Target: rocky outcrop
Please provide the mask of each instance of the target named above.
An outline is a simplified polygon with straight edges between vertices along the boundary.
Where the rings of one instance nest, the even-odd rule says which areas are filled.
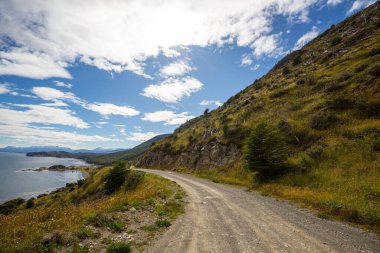
[[[167,150],[161,149],[147,152],[136,161],[136,166],[150,168],[154,167],[159,168],[174,168],[183,167],[194,170],[195,170],[227,166],[237,162],[241,156],[240,148],[235,144],[226,144],[218,141],[214,141],[206,144],[196,144],[181,152],[168,152]]]

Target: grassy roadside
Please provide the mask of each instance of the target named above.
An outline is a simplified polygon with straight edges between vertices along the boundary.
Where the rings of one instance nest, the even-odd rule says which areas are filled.
[[[135,248],[143,247],[149,241],[160,233],[161,229],[170,225],[170,221],[183,211],[183,199],[184,193],[177,184],[158,176],[138,172],[140,180],[132,190],[128,180],[116,191],[111,194],[106,194],[104,190],[105,184],[105,178],[112,168],[107,167],[96,171],[91,172],[90,176],[85,180],[58,190],[48,195],[35,199],[32,205],[21,204],[8,215],[0,215],[0,252],[17,252],[21,251],[30,252],[88,252],[90,246],[95,247],[95,251],[114,247],[116,243],[126,244],[130,247]],[[145,231],[143,226],[155,225],[155,231]]]
[[[380,177],[376,164],[367,164],[359,174],[355,168],[342,170],[343,160],[346,165],[350,160],[356,163],[360,159],[351,154],[350,158],[340,154],[340,160],[335,162],[335,166],[325,164],[321,163],[312,170],[306,173],[289,173],[280,178],[264,183],[257,183],[254,178],[254,173],[244,169],[242,165],[238,164],[232,168],[222,168],[193,171],[183,168],[175,168],[178,172],[195,175],[215,182],[241,186],[257,191],[264,195],[288,200],[305,208],[315,211],[319,218],[339,220],[351,223],[374,232],[380,235]]]

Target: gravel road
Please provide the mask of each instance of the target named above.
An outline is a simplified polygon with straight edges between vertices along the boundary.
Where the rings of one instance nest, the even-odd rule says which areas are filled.
[[[177,253],[194,252],[300,252],[380,252],[380,238],[376,235],[342,223],[318,218],[307,210],[296,207],[285,202],[262,196],[254,192],[248,192],[241,188],[216,183],[206,180],[173,172],[153,170],[144,170],[144,171],[162,176],[178,183],[186,191],[188,204],[186,206],[185,214],[179,217],[165,234],[146,251],[149,252],[173,252]]]

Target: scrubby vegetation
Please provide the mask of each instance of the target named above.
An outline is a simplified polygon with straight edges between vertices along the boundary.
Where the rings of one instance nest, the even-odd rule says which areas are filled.
[[[170,224],[170,219],[174,219],[177,215],[183,211],[183,192],[176,184],[160,177],[132,170],[124,162],[116,164],[112,167],[107,167],[93,171],[88,178],[79,182],[57,190],[50,194],[40,196],[35,199],[31,199],[26,202],[21,198],[4,203],[1,208],[4,215],[0,215],[0,252],[53,252],[57,250],[61,252],[83,252],[107,250],[107,252],[128,252],[134,247],[141,247],[145,245],[144,241],[154,236],[138,228],[155,220],[160,220],[158,231]],[[140,242],[124,236],[126,231],[134,231],[135,235],[140,234],[136,240],[144,240]],[[123,177],[123,180],[115,181],[115,177]],[[109,192],[111,182],[116,183]]]
[[[267,74],[231,98],[222,106],[206,114],[191,120],[179,127],[172,136],[154,144],[140,160],[141,166],[170,168],[175,166],[176,170],[187,171],[209,178],[216,182],[232,183],[242,185],[252,185],[262,192],[296,201],[306,206],[319,210],[322,217],[334,217],[365,226],[378,232],[380,231],[380,82],[379,74],[380,50],[380,24],[377,17],[380,16],[380,3],[376,2],[373,6],[354,15],[340,24],[333,26],[301,49],[286,56]],[[257,135],[253,134],[262,122],[270,129],[283,136],[287,152],[286,173],[275,174],[272,169],[282,167],[283,156],[270,158],[265,162],[260,161],[260,153],[269,156],[270,145]],[[245,169],[246,164],[253,171],[261,171],[270,170],[267,181],[259,183],[254,180],[254,172]],[[243,140],[248,138],[248,142],[244,151]],[[228,153],[236,147],[240,152]],[[253,143],[265,143],[261,147]],[[277,145],[276,136],[273,145]]]

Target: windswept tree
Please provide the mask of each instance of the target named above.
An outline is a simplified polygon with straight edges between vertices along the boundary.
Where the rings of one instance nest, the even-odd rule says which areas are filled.
[[[263,181],[279,176],[286,169],[285,163],[287,156],[285,141],[282,136],[277,130],[270,127],[265,123],[259,123],[252,131],[246,139],[243,150],[243,156],[246,168],[250,170],[258,172],[258,180]]]

